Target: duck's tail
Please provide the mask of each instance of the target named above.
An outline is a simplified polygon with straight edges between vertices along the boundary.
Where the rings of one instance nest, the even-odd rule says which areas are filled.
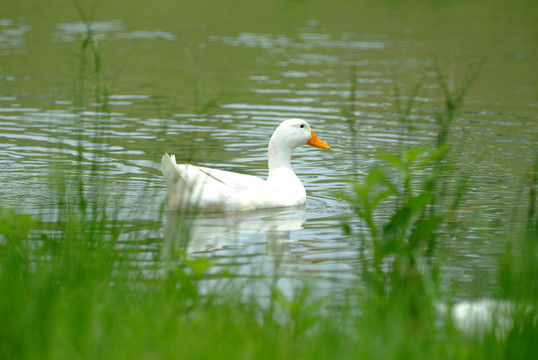
[[[162,157],[161,164],[162,168],[162,172],[165,178],[166,185],[168,190],[173,190],[176,186],[180,180],[184,180],[181,175],[178,171],[176,162],[175,155],[170,155],[166,153]]]

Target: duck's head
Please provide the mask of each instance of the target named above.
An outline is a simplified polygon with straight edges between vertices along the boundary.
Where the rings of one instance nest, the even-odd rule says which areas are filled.
[[[301,145],[307,144],[316,147],[324,149],[329,149],[331,147],[318,138],[306,121],[301,119],[292,118],[281,123],[277,128],[271,138],[271,143],[279,143],[279,146],[283,146],[284,144],[292,148],[292,149]]]

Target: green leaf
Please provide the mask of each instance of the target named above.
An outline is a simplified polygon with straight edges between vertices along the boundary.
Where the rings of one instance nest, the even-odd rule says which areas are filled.
[[[374,207],[375,208],[378,204],[389,196],[395,193],[391,190],[393,189],[390,189],[388,190],[382,191],[376,194],[372,199],[372,207]]]
[[[402,235],[406,232],[411,214],[411,210],[408,206],[404,206],[396,211],[390,219],[388,223],[384,225],[380,250],[381,252],[381,257],[383,257],[397,251],[400,246],[403,239]]]
[[[433,194],[428,192],[424,192],[415,197],[411,199],[409,205],[411,209],[411,214],[413,215],[425,208],[432,200],[434,196],[433,195]]]
[[[412,232],[410,236],[410,241],[415,242],[419,241],[428,237],[433,233],[444,220],[444,216],[438,215],[433,215],[427,219],[419,222]]]
[[[343,224],[342,222],[342,227],[343,231],[346,236],[350,236],[352,234],[352,230],[350,224],[346,222],[344,222]]]
[[[211,264],[210,260],[207,258],[196,258],[194,259],[185,259],[187,265],[191,268],[194,273],[195,276],[199,277],[204,274]]]
[[[426,153],[426,149],[424,148],[416,147],[418,148],[412,148],[408,150],[405,154],[406,159],[407,163],[408,166],[412,165],[417,159]]]
[[[0,234],[4,234],[6,238],[15,237],[22,239],[27,237],[28,233],[34,228],[36,224],[36,220],[29,215],[22,214],[18,214],[14,211],[8,208],[0,207]]]
[[[444,143],[437,147],[435,151],[430,155],[428,160],[431,161],[437,161],[443,158],[448,150],[449,146],[447,143]]]
[[[407,168],[398,156],[393,155],[389,153],[383,152],[379,154],[379,158],[380,158],[386,161],[397,169],[399,170],[403,170]]]

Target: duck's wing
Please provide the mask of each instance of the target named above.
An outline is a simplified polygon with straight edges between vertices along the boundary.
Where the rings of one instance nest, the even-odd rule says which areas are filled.
[[[162,171],[166,181],[167,187],[172,187],[180,183],[184,182],[186,186],[193,187],[202,182],[208,186],[215,186],[220,187],[225,186],[235,190],[242,190],[265,185],[265,180],[257,177],[228,171],[205,167],[188,164],[176,164],[175,155],[164,154],[162,158]]]
[[[189,164],[184,164],[208,176],[216,181],[221,183],[237,191],[246,190],[266,185],[266,181],[262,179],[255,176],[237,173],[228,171],[205,167],[191,165]]]
[[[165,154],[162,159],[162,171],[166,181],[168,202],[171,208],[179,208],[185,206],[194,206],[208,210],[217,210],[224,209],[235,206],[237,202],[243,201],[242,197],[236,196],[240,193],[249,192],[255,192],[255,189],[266,187],[266,181],[254,176],[247,175],[205,167],[196,166],[188,164],[177,164],[174,155]]]

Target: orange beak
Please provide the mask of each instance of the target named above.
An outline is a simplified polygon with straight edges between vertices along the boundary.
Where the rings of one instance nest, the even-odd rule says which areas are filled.
[[[306,144],[316,147],[324,149],[330,149],[330,146],[325,143],[317,137],[315,133],[311,130],[311,138]]]

